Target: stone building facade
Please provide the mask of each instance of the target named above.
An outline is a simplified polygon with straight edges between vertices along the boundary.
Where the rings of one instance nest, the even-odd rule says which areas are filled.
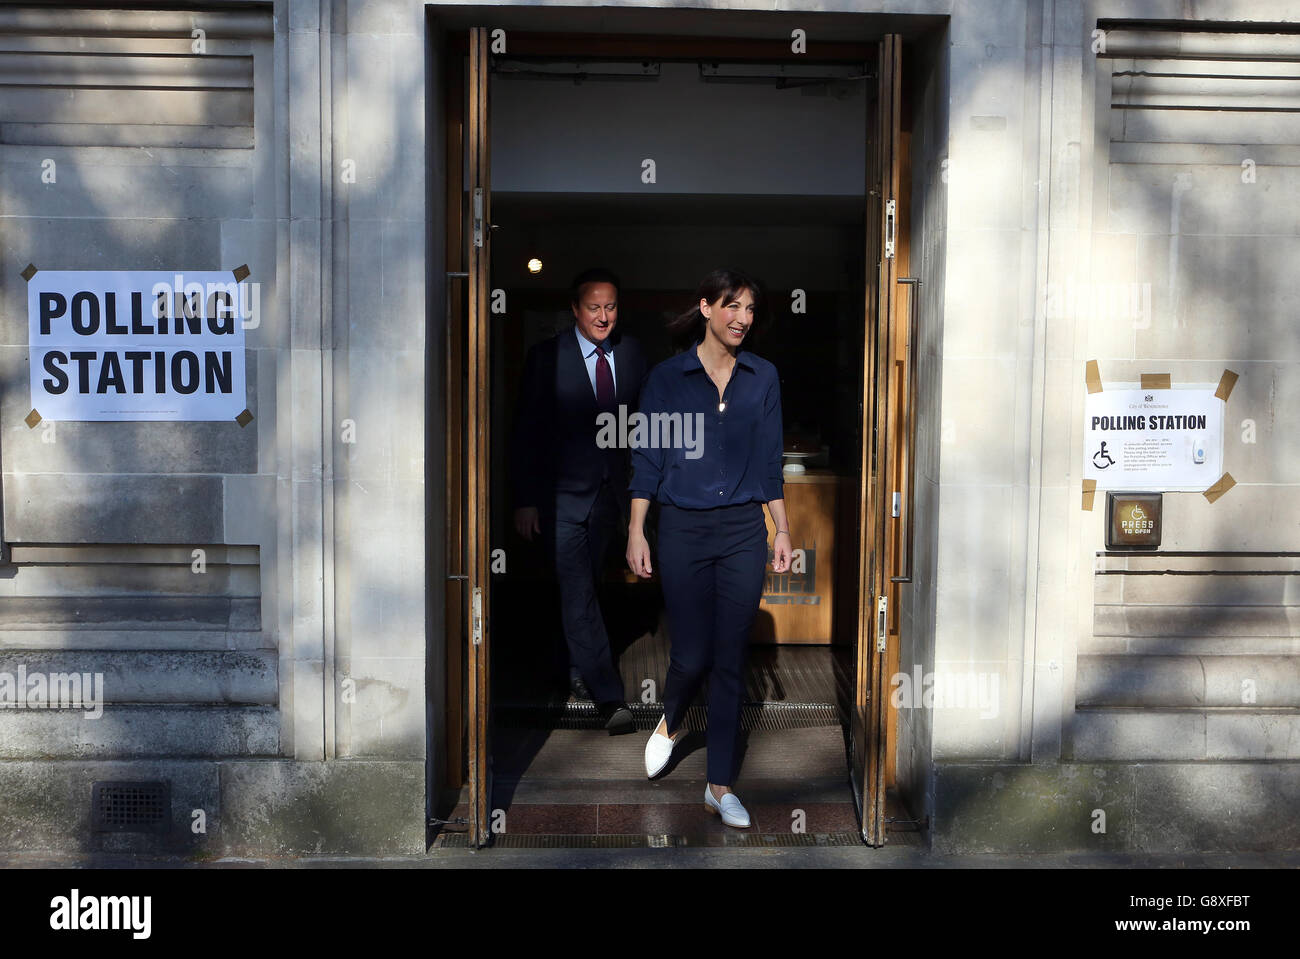
[[[921,282],[915,582],[905,594],[899,669],[995,677],[998,709],[901,710],[897,725],[899,793],[936,850],[1244,850],[1300,846],[1300,455],[1285,416],[1300,409],[1300,202],[1300,20],[1283,0],[790,0],[779,15],[753,1],[585,5],[274,1],[207,4],[200,10],[0,5],[0,343],[3,498],[0,671],[103,673],[107,697],[99,720],[61,709],[0,711],[0,850],[92,849],[89,800],[94,782],[168,780],[174,820],[170,844],[208,854],[421,853],[443,773],[446,740],[443,357],[445,302],[440,85],[451,32],[467,27],[665,33],[706,15],[740,36],[851,15],[864,37],[902,33],[910,96],[912,272]],[[246,337],[249,423],[29,423],[27,265],[43,270],[249,270],[260,315]],[[1125,557],[1104,548],[1104,495],[1084,492],[1082,435],[1089,360],[1107,387],[1167,373],[1174,384],[1218,383],[1226,368],[1239,377],[1226,402],[1225,465],[1236,485],[1220,497],[1167,494],[1161,551]]]

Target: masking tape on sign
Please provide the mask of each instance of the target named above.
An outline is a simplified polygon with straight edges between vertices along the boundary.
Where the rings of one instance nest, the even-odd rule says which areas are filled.
[[[1220,380],[1216,391],[1215,396],[1226,402],[1230,395],[1238,379],[1238,374],[1230,370],[1225,369]]]
[[[1225,472],[1221,478],[1204,492],[1203,494],[1210,503],[1214,503],[1233,487],[1237,484],[1229,472]]]
[[[1088,391],[1091,394],[1103,391],[1097,360],[1090,360],[1086,362],[1085,373]]]
[[[1082,480],[1082,509],[1086,511],[1091,511],[1093,510],[1097,481],[1094,479],[1085,479]]]

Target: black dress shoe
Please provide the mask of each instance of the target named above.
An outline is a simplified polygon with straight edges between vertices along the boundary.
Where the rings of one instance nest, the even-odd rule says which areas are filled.
[[[581,676],[577,676],[570,679],[570,689],[575,699],[581,701],[590,701],[592,697],[589,690]]]
[[[626,703],[619,701],[612,701],[596,705],[601,718],[605,720],[605,727],[611,735],[619,735],[635,732],[635,718]]]

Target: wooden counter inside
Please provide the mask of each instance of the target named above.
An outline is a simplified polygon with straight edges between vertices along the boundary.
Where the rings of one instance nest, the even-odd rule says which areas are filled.
[[[811,469],[801,474],[783,473],[785,505],[795,554],[790,571],[780,574],[770,571],[774,530],[766,510],[769,556],[764,590],[751,641],[758,643],[825,644],[835,641],[850,642],[850,636],[837,635],[836,622],[844,622],[843,610],[837,617],[836,602],[842,588],[845,600],[852,597],[851,576],[846,575],[856,543],[853,490],[857,487],[854,478],[823,470]]]

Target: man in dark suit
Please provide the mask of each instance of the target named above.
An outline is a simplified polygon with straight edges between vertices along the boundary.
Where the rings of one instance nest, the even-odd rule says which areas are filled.
[[[620,404],[635,412],[646,369],[644,354],[635,338],[616,335],[618,280],[610,271],[598,268],[583,271],[570,286],[574,327],[531,347],[526,359],[512,445],[512,477],[515,529],[527,540],[540,535],[555,569],[559,587],[563,626],[570,659],[570,684],[576,698],[593,700],[611,733],[634,732],[633,717],[623,697],[623,684],[614,663],[596,592],[608,546],[620,523],[625,529],[628,504],[629,451],[622,442],[604,449],[598,442],[598,416],[604,412],[617,417]]]

